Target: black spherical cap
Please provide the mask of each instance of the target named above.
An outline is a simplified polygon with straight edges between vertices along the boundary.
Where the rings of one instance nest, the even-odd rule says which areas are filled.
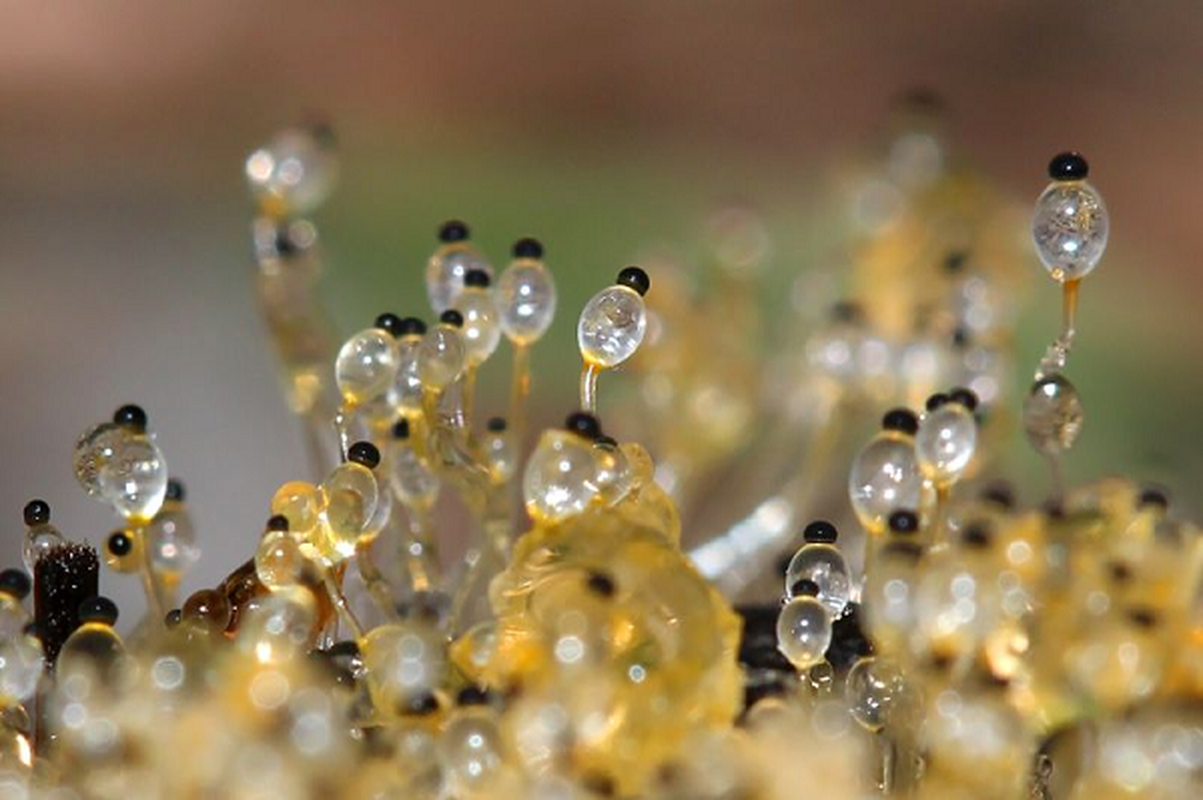
[[[407,439],[410,435],[410,427],[407,419],[401,418],[392,426],[392,435],[394,439]]]
[[[140,406],[133,404],[126,404],[117,409],[113,416],[113,422],[124,427],[131,429],[137,432],[141,432],[146,430],[148,423],[148,418],[146,413]]]
[[[1143,489],[1140,495],[1138,502],[1139,507],[1144,508],[1156,507],[1164,510],[1168,508],[1169,504],[1169,499],[1167,493],[1160,487],[1151,486]]]
[[[464,320],[462,315],[458,310],[450,309],[443,312],[440,316],[440,322],[453,327],[460,328],[464,325]]]
[[[913,511],[904,509],[895,511],[888,517],[888,528],[894,533],[907,535],[916,533],[919,528],[919,516]]]
[[[402,334],[402,319],[395,314],[386,312],[379,315],[374,322],[374,327],[385,331],[395,338],[399,338]]]
[[[479,706],[490,705],[493,700],[493,695],[487,690],[481,687],[473,685],[469,685],[460,690],[457,694],[455,703],[459,706]]]
[[[23,600],[31,592],[32,584],[30,577],[23,570],[12,568],[0,571],[0,591],[9,595],[19,600]]]
[[[165,627],[172,628],[178,625],[182,620],[182,610],[178,608],[167,612],[164,618]]]
[[[569,431],[591,440],[598,438],[601,434],[601,426],[596,417],[584,411],[578,411],[568,416],[565,422],[565,428]]]
[[[970,389],[963,387],[957,387],[949,391],[948,395],[950,400],[961,405],[971,412],[975,411],[978,407],[979,403],[979,399],[975,392]]]
[[[165,496],[167,500],[178,502],[184,502],[186,498],[186,488],[182,481],[171,477],[168,482]]]
[[[48,523],[50,519],[50,506],[46,501],[39,499],[34,499],[27,503],[23,510],[23,518],[26,525],[29,526],[40,525]]]
[[[526,237],[515,242],[512,248],[512,253],[515,258],[521,258],[538,259],[542,258],[544,251],[542,243],[537,239]]]
[[[1089,166],[1085,158],[1079,153],[1074,150],[1057,154],[1049,163],[1048,170],[1049,177],[1056,181],[1071,181],[1087,179],[1089,172]]]
[[[117,605],[111,599],[101,596],[97,596],[83,601],[79,607],[78,616],[81,622],[96,622],[108,625],[114,625],[119,614]]]
[[[348,460],[362,465],[369,469],[373,469],[380,464],[381,457],[380,453],[376,446],[369,442],[365,441],[360,441],[351,445],[348,451]]]
[[[984,523],[980,522],[974,522],[967,525],[961,536],[961,542],[966,546],[975,549],[984,548],[989,546],[992,540],[992,536],[988,526]]]
[[[806,543],[833,543],[837,541],[838,537],[838,532],[835,526],[831,522],[824,520],[816,520],[809,523],[805,528],[803,532],[803,538]]]
[[[981,498],[1004,509],[1011,509],[1015,507],[1016,501],[1013,487],[1008,483],[1001,481],[996,481],[985,488],[981,494]]]
[[[115,556],[120,557],[126,556],[132,551],[133,545],[133,540],[126,532],[118,530],[112,533],[107,539],[106,546],[108,552]]]
[[[806,596],[807,597],[815,597],[819,594],[820,588],[818,584],[813,580],[807,578],[803,578],[795,582],[791,588],[792,594],[796,597]]]
[[[613,578],[605,572],[599,571],[593,571],[589,573],[586,584],[589,590],[596,595],[603,598],[609,598],[613,597],[617,590],[617,588]]]
[[[950,401],[950,397],[946,394],[938,392],[933,394],[926,399],[925,407],[928,412],[934,411]]]
[[[466,287],[483,288],[488,288],[491,283],[491,278],[486,270],[473,268],[467,271],[464,277],[464,283]]]
[[[616,280],[617,284],[630,288],[642,296],[646,294],[650,288],[650,279],[646,272],[641,268],[637,266],[628,266],[619,273]]]
[[[919,425],[917,416],[907,408],[896,408],[887,412],[882,419],[882,429],[901,432],[912,436],[917,432]]]
[[[504,432],[507,428],[507,424],[505,419],[500,417],[491,417],[486,424],[487,430],[494,433],[499,433]]]
[[[399,337],[411,335],[424,335],[428,327],[421,319],[414,317],[406,317],[400,321],[399,330],[395,335]]]
[[[439,240],[445,243],[450,243],[463,241],[468,239],[470,235],[470,231],[466,223],[460,220],[453,219],[443,223],[440,227],[438,236]]]
[[[265,527],[269,531],[285,532],[289,530],[289,522],[286,516],[282,514],[276,514],[269,518]]]

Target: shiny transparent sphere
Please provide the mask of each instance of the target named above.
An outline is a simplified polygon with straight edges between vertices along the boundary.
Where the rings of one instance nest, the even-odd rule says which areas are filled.
[[[161,508],[166,496],[168,477],[167,465],[159,448],[147,435],[131,435],[115,447],[112,457],[101,466],[97,474],[101,498],[111,505],[120,516],[137,524],[148,523]]]
[[[927,478],[939,484],[947,484],[957,480],[969,464],[975,452],[977,433],[977,424],[971,412],[958,403],[946,403],[925,416],[915,437],[914,448],[920,469]]]
[[[492,480],[497,483],[504,483],[512,477],[517,467],[519,456],[512,435],[504,432],[487,432],[482,439],[482,448],[485,466],[489,469]]]
[[[274,216],[303,215],[315,209],[326,199],[337,177],[337,161],[333,149],[307,128],[298,127],[282,131],[264,147],[252,153],[246,161],[245,170],[249,186],[263,208]]]
[[[792,599],[781,609],[776,628],[779,650],[797,670],[805,670],[823,661],[832,639],[832,624],[830,615],[822,603],[814,598],[803,596]]]
[[[437,499],[440,487],[439,479],[422,461],[408,444],[396,444],[390,450],[390,460],[391,468],[389,472],[391,486],[401,501],[411,508],[428,509],[433,506]]]
[[[1101,197],[1089,183],[1083,181],[1051,183],[1038,198],[1032,223],[1032,234],[1038,255],[1051,276],[1059,282],[1079,279],[1090,273],[1097,265],[1105,250],[1109,233],[1109,215]]]
[[[613,505],[623,500],[634,487],[635,481],[634,476],[623,450],[618,446],[609,442],[600,441],[593,444],[593,451],[595,462],[595,472],[592,484],[599,497],[608,505]]]
[[[555,286],[550,272],[541,262],[530,259],[519,259],[512,263],[502,274],[497,285],[497,302],[500,326],[505,335],[516,344],[529,344],[541,338],[553,321],[557,298]]]
[[[34,572],[34,568],[38,560],[49,551],[66,543],[65,539],[54,525],[48,523],[31,527],[27,531],[23,546],[23,559],[27,572],[32,576]]]
[[[200,556],[200,551],[197,545],[195,531],[189,516],[181,508],[170,508],[168,503],[144,529],[145,542],[148,548],[152,567],[156,572],[177,575],[185,571],[196,563]]]
[[[896,664],[888,659],[875,657],[865,657],[857,661],[848,673],[845,683],[845,696],[854,719],[863,727],[872,732],[880,731],[890,722],[891,714],[906,689],[901,670]]]
[[[429,301],[437,315],[449,309],[457,308],[459,299],[464,289],[464,278],[469,270],[478,269],[485,271],[492,280],[493,270],[491,264],[474,247],[464,242],[458,242],[440,247],[429,260],[426,272],[426,282]]]
[[[479,365],[488,359],[496,350],[501,338],[501,332],[495,300],[492,290],[469,286],[461,294],[457,302],[456,308],[463,316],[464,324],[460,331],[464,344],[466,362],[471,365]]]
[[[606,368],[612,368],[628,359],[638,349],[646,333],[647,315],[643,298],[635,291],[625,286],[616,285],[604,289],[589,300],[580,315],[577,331],[579,349],[585,361]]]
[[[334,553],[326,553],[330,558],[336,556],[343,558],[353,555],[361,536],[376,532],[370,530],[369,524],[376,513],[379,500],[379,486],[371,470],[356,462],[346,462],[336,467],[320,488],[326,537],[329,547]]]
[[[295,535],[302,535],[314,529],[319,524],[320,500],[318,489],[314,484],[304,481],[290,481],[280,486],[273,496],[270,506],[272,515],[282,515],[289,521],[289,531]]]
[[[6,704],[12,702],[22,702],[34,695],[43,672],[44,660],[42,648],[38,638],[18,633],[15,637],[0,639],[0,700]]]
[[[80,486],[92,497],[100,493],[99,476],[100,467],[112,457],[118,445],[133,434],[123,427],[111,422],[105,422],[94,426],[83,433],[76,442],[73,453],[73,472]]]
[[[502,736],[494,715],[483,709],[472,709],[457,714],[448,724],[439,741],[440,760],[447,776],[453,796],[474,796],[487,790],[497,778],[497,774],[503,765],[504,746]]]
[[[287,531],[267,531],[262,538],[254,556],[254,563],[257,577],[264,586],[273,591],[293,587],[300,583],[306,567],[306,560],[299,541],[293,534]]]
[[[1024,401],[1022,415],[1025,432],[1029,441],[1036,450],[1047,455],[1055,455],[1072,448],[1081,431],[1083,420],[1083,408],[1078,392],[1072,383],[1062,375],[1054,374],[1046,377],[1035,383]]]
[[[396,342],[390,334],[380,329],[370,328],[357,333],[345,342],[339,351],[335,364],[335,377],[340,393],[347,403],[354,405],[368,402],[387,392],[394,381],[398,368],[398,352]]]
[[[877,435],[854,459],[848,485],[851,504],[861,523],[867,528],[874,531],[884,530],[889,514],[898,509],[919,509],[922,495],[924,479],[918,465],[913,440],[892,432],[884,432]]]
[[[29,618],[22,603],[7,593],[0,593],[0,640],[10,639],[21,634],[25,626],[29,622]]]
[[[315,625],[317,609],[313,593],[306,587],[294,585],[273,586],[271,593],[246,612],[246,616],[240,620],[237,635],[238,645],[253,654],[259,663],[280,663],[305,654]]]
[[[419,354],[422,337],[407,336],[398,341],[398,368],[392,390],[389,394],[389,402],[396,411],[408,415],[415,415],[422,411],[423,388],[419,367]]]
[[[799,549],[790,561],[786,571],[785,586],[785,597],[791,601],[794,597],[794,587],[802,580],[811,580],[820,588],[815,598],[824,605],[833,619],[838,619],[844,612],[850,597],[850,575],[848,566],[839,549],[828,544],[810,543]]]
[[[55,672],[58,678],[64,681],[73,675],[98,676],[104,683],[120,677],[124,667],[128,669],[125,648],[120,638],[110,625],[98,622],[88,622],[81,625],[67,638],[59,652],[55,664]]]
[[[427,331],[420,344],[418,351],[418,372],[424,386],[439,391],[446,389],[463,373],[467,356],[464,340],[459,329],[440,323]]]
[[[575,434],[560,430],[548,430],[543,435],[527,463],[523,481],[524,498],[528,512],[535,520],[557,520],[582,512],[597,494],[593,484],[596,468],[591,443]]]
[[[437,630],[419,621],[394,624],[386,624],[374,628],[359,643],[363,664],[367,672],[368,689],[375,706],[386,715],[402,713],[413,700],[433,691],[440,686],[447,667],[443,642]]]

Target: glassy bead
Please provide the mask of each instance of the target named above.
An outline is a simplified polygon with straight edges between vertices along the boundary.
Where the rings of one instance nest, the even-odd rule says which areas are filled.
[[[437,315],[449,309],[455,308],[464,289],[464,279],[468,271],[478,269],[485,271],[492,280],[493,274],[493,266],[468,242],[456,242],[441,246],[430,258],[426,272],[426,282],[429,301]]]
[[[814,597],[825,606],[833,619],[838,619],[844,612],[850,597],[850,576],[847,564],[839,549],[829,544],[811,543],[805,545],[795,553],[786,570],[785,597],[791,601],[795,596],[794,587],[802,580],[812,580],[818,587],[818,594]]]
[[[642,342],[647,329],[647,315],[643,297],[629,287],[616,285],[602,290],[591,298],[581,312],[577,329],[578,343],[582,356],[586,362],[605,368],[613,368],[633,355]]]
[[[892,712],[906,690],[902,672],[892,660],[870,656],[858,660],[849,671],[845,681],[845,696],[854,719],[868,731],[877,732],[890,723]]]
[[[66,540],[55,526],[49,523],[28,527],[23,547],[23,560],[27,571],[30,575],[34,575],[34,568],[38,560],[47,552],[59,546],[66,544]]]
[[[1038,255],[1049,274],[1059,282],[1079,279],[1090,273],[1097,265],[1106,247],[1109,231],[1109,216],[1100,194],[1086,181],[1058,181],[1050,184],[1038,198],[1032,223],[1032,234]]]
[[[511,434],[506,431],[495,432],[489,431],[482,438],[482,449],[485,463],[489,470],[493,481],[497,483],[506,483],[513,475],[517,466],[518,455]]]
[[[484,796],[497,779],[497,774],[503,765],[503,740],[494,713],[482,708],[458,710],[444,730],[439,740],[439,752],[452,795],[460,797]]]
[[[398,444],[391,447],[391,468],[389,472],[391,485],[400,500],[410,508],[430,509],[437,500],[440,484],[436,475],[430,471],[409,445]]]
[[[524,497],[527,510],[534,520],[557,520],[582,512],[597,494],[593,484],[596,468],[591,442],[573,433],[557,429],[551,429],[544,432],[526,467],[523,480]]]
[[[890,513],[900,508],[913,509],[921,507],[924,479],[917,462],[913,438],[896,432],[885,431],[876,435],[854,460],[848,483],[850,501],[858,518],[869,531],[881,532]]]
[[[914,449],[920,469],[925,477],[939,485],[945,485],[956,481],[968,466],[975,452],[977,425],[972,413],[958,403],[948,403],[925,415],[914,441]]]
[[[68,676],[75,674],[99,677],[103,682],[117,678],[124,665],[125,649],[121,639],[110,624],[99,622],[84,622],[67,639],[60,650],[55,663],[55,673],[59,680],[66,680]]]
[[[224,631],[229,625],[232,610],[228,599],[222,592],[214,589],[202,589],[189,596],[181,609],[181,617],[183,622],[189,625],[208,629],[212,631]]]
[[[1075,387],[1068,379],[1059,374],[1053,374],[1040,379],[1035,383],[1025,399],[1023,407],[1023,423],[1028,440],[1037,451],[1047,455],[1055,455],[1071,448],[1080,433],[1083,421],[1083,407]]]
[[[336,359],[335,368],[336,383],[342,396],[347,403],[354,405],[368,402],[387,392],[394,382],[399,364],[397,343],[390,334],[380,329],[370,328],[357,333],[344,343]]]
[[[26,625],[29,621],[29,617],[22,602],[7,593],[0,593],[0,640],[7,640],[21,635]]]
[[[423,393],[422,380],[419,369],[419,353],[423,336],[409,335],[398,340],[398,369],[390,397],[390,402],[396,411],[411,417],[421,413]]]
[[[168,479],[167,465],[157,445],[147,435],[134,435],[127,437],[114,448],[113,455],[99,468],[98,477],[101,497],[113,507],[119,515],[137,524],[143,524],[151,520],[162,506],[166,495]]]
[[[314,529],[319,524],[320,504],[321,500],[318,489],[314,484],[304,481],[291,481],[284,484],[275,492],[270,505],[272,515],[282,515],[289,521],[289,531],[296,535],[301,535]]]
[[[306,127],[294,127],[280,132],[265,146],[255,151],[248,157],[245,168],[249,186],[262,208],[273,216],[291,216],[307,214],[317,208],[329,194],[337,175],[337,160],[332,143],[322,130]]]
[[[621,501],[630,493],[634,486],[634,477],[623,451],[613,440],[603,439],[593,442],[593,451],[595,462],[595,472],[591,483],[599,497],[608,505],[613,505]]]
[[[418,373],[424,386],[439,391],[446,389],[463,373],[467,357],[464,341],[460,330],[448,324],[441,323],[431,328],[422,339],[418,351]]]
[[[279,663],[290,660],[305,653],[315,632],[317,605],[312,591],[301,585],[278,585],[268,596],[261,599],[256,606],[248,611],[238,628],[237,641],[242,648],[251,653],[259,663]]]
[[[268,531],[263,535],[254,557],[255,571],[259,580],[264,586],[273,591],[293,587],[300,583],[305,571],[307,561],[297,537],[289,531]]]
[[[111,422],[103,422],[85,431],[76,442],[73,453],[73,469],[76,479],[82,488],[92,497],[100,493],[99,473],[100,467],[111,459],[118,445],[132,435],[125,427]]]
[[[40,641],[35,637],[19,632],[14,636],[0,639],[0,701],[4,704],[23,702],[34,695],[43,672],[44,658]]]
[[[361,536],[369,532],[369,523],[375,514],[379,496],[379,488],[374,473],[362,465],[352,461],[338,465],[321,487],[321,495],[324,506],[323,514],[326,538],[333,553],[327,553],[328,557],[338,556],[344,558],[353,554]]]
[[[195,531],[189,515],[181,504],[169,501],[143,530],[145,544],[148,548],[152,567],[157,572],[172,575],[179,575],[196,563],[201,554],[196,542]]]
[[[412,701],[432,692],[441,684],[446,668],[444,643],[437,630],[421,621],[416,620],[397,624],[385,624],[372,629],[359,644],[367,679],[370,696],[378,712],[388,717],[404,714]]]
[[[460,332],[464,343],[465,357],[467,363],[471,365],[479,365],[488,359],[496,350],[501,338],[501,334],[494,294],[492,289],[472,286],[465,288],[458,299],[455,308],[462,314],[464,322]]]
[[[812,596],[798,596],[786,603],[781,610],[776,627],[779,649],[797,670],[806,670],[823,660],[832,638],[832,624],[830,615],[824,605]]]
[[[522,258],[516,260],[503,271],[497,285],[497,305],[501,330],[513,343],[522,345],[531,344],[543,336],[553,320],[557,301],[556,289],[550,272],[540,260]]]

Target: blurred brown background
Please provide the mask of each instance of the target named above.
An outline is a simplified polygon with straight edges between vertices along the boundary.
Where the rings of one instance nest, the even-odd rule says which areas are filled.
[[[114,522],[73,484],[69,454],[76,433],[123,401],[146,405],[172,468],[188,482],[207,555],[189,584],[214,579],[246,556],[274,486],[297,473],[302,451],[295,424],[284,410],[249,289],[248,214],[240,163],[250,149],[307,109],[321,109],[337,122],[343,156],[343,183],[318,219],[330,255],[331,301],[345,332],[365,324],[386,292],[402,314],[425,306],[418,276],[438,221],[453,214],[468,218],[496,259],[519,234],[540,234],[561,286],[561,313],[548,350],[571,354],[574,310],[629,255],[657,236],[684,237],[714,198],[732,193],[784,209],[803,208],[828,162],[873,139],[898,93],[916,85],[933,87],[949,101],[948,137],[1001,186],[1022,199],[1036,196],[1048,155],[1071,146],[1088,154],[1114,219],[1110,253],[1084,296],[1080,383],[1091,418],[1070,475],[1086,477],[1123,468],[1169,483],[1190,505],[1203,473],[1198,292],[1203,286],[1199,185],[1203,177],[1203,9],[1198,2],[931,2],[921,3],[715,2],[575,3],[535,1],[514,3],[9,3],[0,12],[0,552],[5,564],[18,559],[24,500],[45,495],[65,533],[97,542]],[[1033,312],[1043,322],[1032,343],[1051,334],[1058,298],[1042,285]],[[107,578],[118,598],[137,594],[134,582]],[[566,398],[572,378],[548,376]]]

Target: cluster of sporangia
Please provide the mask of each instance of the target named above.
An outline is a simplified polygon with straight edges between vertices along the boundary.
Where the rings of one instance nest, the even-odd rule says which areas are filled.
[[[426,276],[436,324],[385,314],[344,343],[333,362],[338,399],[327,406],[316,362],[324,347],[310,261],[316,229],[302,217],[326,196],[334,166],[328,134],[295,128],[251,156],[246,168],[262,214],[254,229],[266,310],[296,412],[334,427],[339,446],[317,483],[295,480],[277,490],[252,557],[222,583],[176,602],[181,576],[199,555],[180,483],[171,479],[145,413],[132,404],[83,434],[75,449],[74,471],[83,489],[113,508],[122,524],[101,547],[111,569],[140,575],[151,611],[124,641],[114,630],[118,609],[98,593],[99,560],[93,547],[63,539],[42,500],[26,506],[26,569],[0,574],[0,695],[4,704],[0,784],[5,792],[73,791],[88,797],[741,797],[862,796],[875,792],[932,797],[1197,797],[1203,789],[1203,607],[1198,600],[1203,553],[1197,529],[1170,519],[1164,494],[1112,480],[1056,494],[1044,510],[1020,511],[1005,488],[957,492],[979,466],[979,395],[961,387],[931,395],[921,415],[897,408],[853,461],[847,493],[864,534],[864,553],[843,554],[834,524],[813,521],[786,570],[783,605],[733,609],[680,548],[680,517],[645,448],[604,435],[596,414],[597,376],[632,357],[648,331],[648,275],[630,266],[580,314],[581,407],[523,456],[529,348],[549,328],[557,296],[538,241],[523,238],[498,277],[458,221],[445,224]],[[1022,415],[1030,441],[1054,461],[1073,444],[1082,419],[1076,392],[1062,372],[1072,339],[1075,290],[1102,255],[1107,215],[1078,155],[1055,158],[1032,226],[1039,255],[1067,295],[1065,329],[1042,363]],[[476,374],[505,337],[514,351],[508,421],[475,422]],[[445,577],[434,549],[444,531],[432,511],[443,488],[459,495],[474,533],[462,572]],[[523,532],[511,499],[520,493],[530,526]],[[821,348],[830,355],[835,333],[825,328]],[[352,582],[369,603],[347,602]]]

